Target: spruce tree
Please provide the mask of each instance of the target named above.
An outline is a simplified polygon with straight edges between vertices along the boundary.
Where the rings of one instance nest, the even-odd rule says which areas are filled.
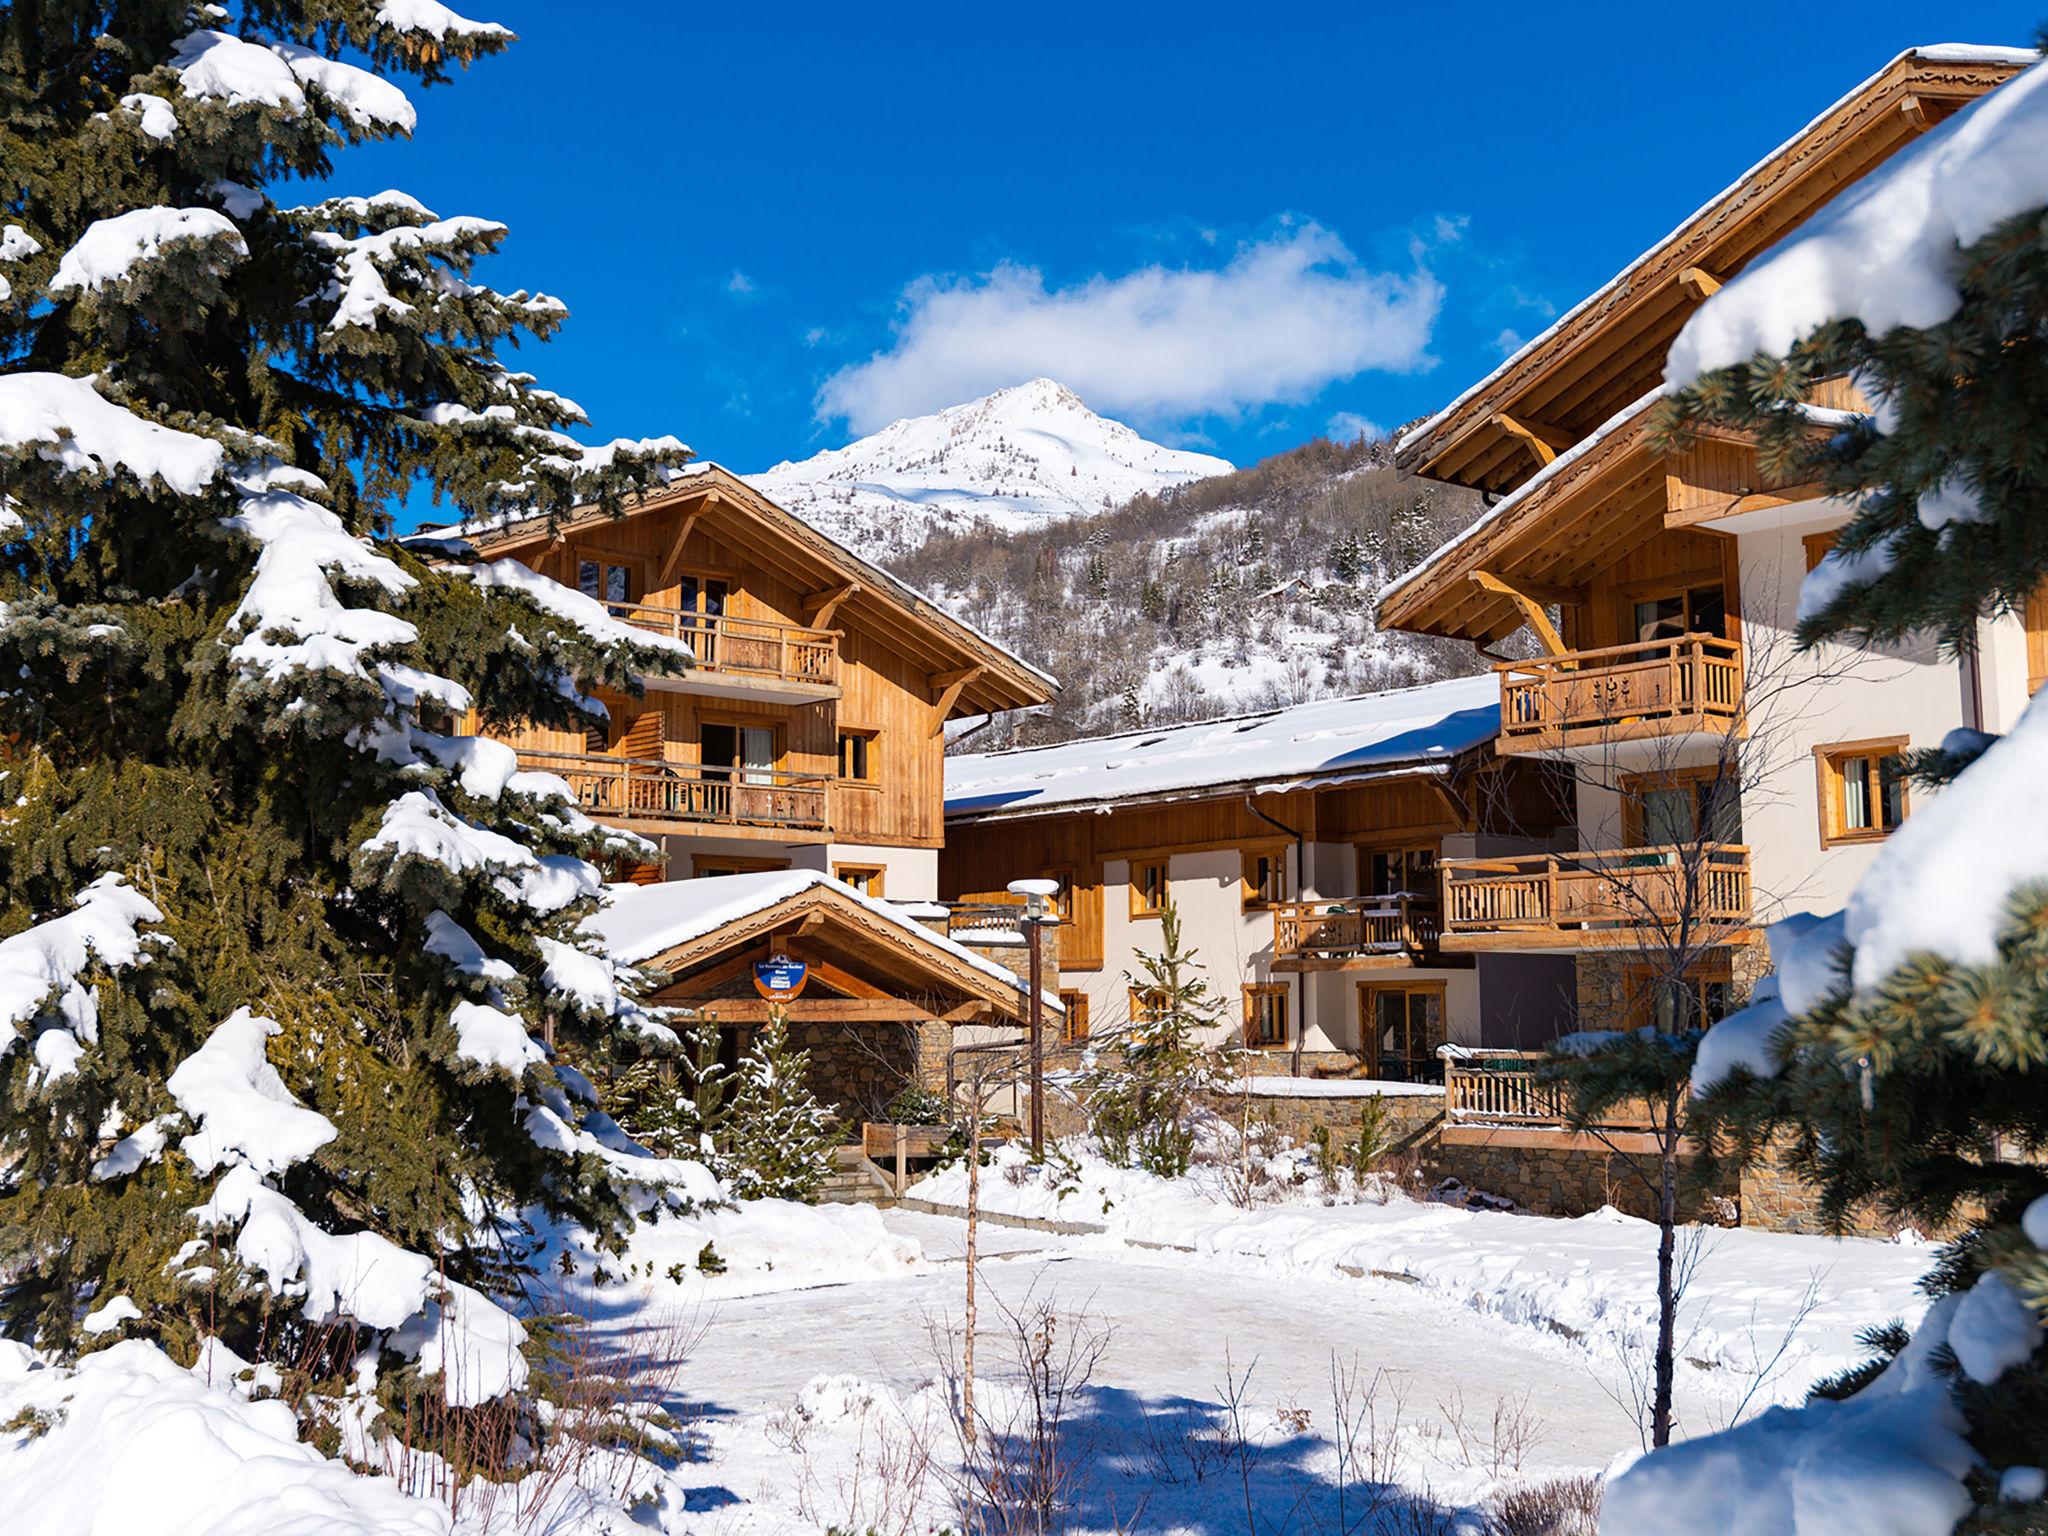
[[[789,1046],[786,1012],[775,1008],[740,1063],[726,1119],[722,1155],[733,1192],[743,1198],[812,1199],[832,1172],[835,1119],[808,1088],[809,1053]]]
[[[1909,1391],[1919,1353],[1945,1378],[1980,1465],[1969,1473],[1964,1530],[2039,1530],[2039,1503],[2000,1504],[1999,1470],[2048,1466],[2048,1382],[2037,1320],[2048,1308],[2048,867],[2021,870],[2038,812],[2040,740],[2048,728],[2048,690],[2005,742],[1962,730],[1913,765],[1934,792],[1894,836],[1844,916],[1809,927],[1781,923],[1771,937],[1780,969],[1752,1008],[1707,1034],[1692,1132],[1742,1160],[1774,1148],[1821,1191],[1825,1215],[1841,1224],[1862,1207],[1955,1235],[1925,1285],[1937,1302],[1912,1357],[1881,1386],[1873,1386],[1886,1360],[1909,1348],[1903,1329],[1876,1332],[1881,1358],[1821,1389],[1833,1399]],[[1763,470],[1777,483],[1816,483],[1855,509],[1802,593],[1801,642],[1880,642],[1931,632],[1957,653],[1976,645],[1982,618],[2019,611],[2048,576],[2048,207],[2003,219],[1964,247],[1942,240],[1955,308],[1937,323],[1874,329],[1838,305],[1787,350],[1705,373],[1661,408],[1665,444],[1680,448],[1704,427],[1734,426],[1756,437]],[[2004,910],[1977,946],[1937,940],[1972,885]],[[2025,119],[2004,118],[2035,137],[2027,146],[1979,136],[1980,164],[2038,165],[2046,149]],[[1874,409],[1857,415],[1811,404],[1823,380],[1851,377]],[[1939,213],[1915,193],[1881,258],[1912,250],[1910,220]],[[1903,903],[1920,903],[1922,943],[1901,947],[1886,938]],[[1952,167],[1947,176],[1959,207],[1981,189],[2001,190],[1994,168],[1975,179]],[[1658,1457],[1630,1476],[1644,1501],[1662,1499]],[[1856,292],[1854,276],[1834,287],[1810,272],[1787,294]],[[1737,283],[1711,303],[1748,302]],[[1962,884],[1915,880],[1931,868]],[[1889,294],[1906,285],[1879,266]],[[2040,86],[2026,75],[1999,94]],[[1946,148],[1930,135],[1914,153]]]
[[[1114,1051],[1083,1076],[1082,1096],[1089,1110],[1091,1129],[1105,1158],[1117,1167],[1135,1165],[1166,1178],[1187,1172],[1195,1143],[1191,1115],[1198,1093],[1227,1081],[1237,1053],[1214,1044],[1210,1038],[1225,1018],[1225,1002],[1213,993],[1199,963],[1184,946],[1177,907],[1169,900],[1161,912],[1161,950],[1138,953],[1139,971],[1125,976],[1143,1008],[1119,1031],[1105,1033],[1102,1043]]]
[[[500,359],[505,345],[552,334],[566,313],[554,298],[485,286],[475,272],[506,232],[485,218],[438,216],[401,192],[290,202],[288,184],[327,177],[335,150],[410,133],[415,112],[398,79],[430,83],[514,41],[427,0],[277,0],[241,9],[52,0],[0,8],[0,674],[0,762],[10,803],[0,839],[0,1308],[10,1331],[61,1352],[86,1347],[81,1312],[120,1293],[141,1311],[127,1329],[189,1362],[207,1335],[284,1370],[308,1419],[368,1362],[388,1403],[415,1391],[464,1405],[523,1388],[523,1329],[500,1308],[520,1286],[530,1218],[577,1220],[605,1239],[662,1194],[716,1193],[701,1169],[639,1156],[595,1113],[589,1081],[562,1058],[604,1062],[626,1034],[665,1035],[574,930],[602,889],[596,860],[621,849],[551,780],[457,722],[592,724],[591,683],[624,689],[659,658],[577,595],[508,567],[428,566],[391,539],[393,511],[417,487],[469,517],[619,505],[687,453],[673,438],[586,448],[564,433],[581,413]],[[547,1008],[561,1056],[530,1036]]]

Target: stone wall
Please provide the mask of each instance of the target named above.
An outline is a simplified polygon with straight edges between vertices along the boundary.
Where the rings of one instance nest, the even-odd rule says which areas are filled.
[[[1819,1189],[1790,1172],[1782,1160],[1782,1142],[1774,1142],[1760,1161],[1741,1171],[1739,1183],[1742,1224],[1767,1230],[1809,1234],[1829,1234],[1831,1230],[1821,1216]],[[1910,1224],[1890,1218],[1870,1204],[1855,1207],[1843,1231],[1852,1235],[1890,1240]],[[1959,1221],[1951,1229],[1922,1234],[1943,1240],[1964,1223]],[[1964,1222],[1974,1213],[1962,1212]]]
[[[1327,1128],[1333,1140],[1342,1143],[1356,1138],[1365,1101],[1372,1099],[1384,1104],[1391,1151],[1414,1155],[1433,1163],[1437,1133],[1443,1120],[1443,1100],[1440,1093],[1419,1094],[1401,1091],[1402,1085],[1391,1085],[1392,1092],[1376,1092],[1370,1081],[1345,1082],[1341,1093],[1298,1094],[1282,1092],[1224,1092],[1204,1096],[1205,1107],[1234,1124],[1240,1123],[1248,1100],[1252,1120],[1299,1147],[1312,1145],[1317,1128]]]
[[[1531,1211],[1556,1216],[1581,1216],[1607,1205],[1645,1219],[1655,1219],[1658,1158],[1650,1149],[1616,1151],[1593,1136],[1546,1128],[1459,1126],[1448,1127],[1440,1138],[1435,1167],[1442,1177],[1455,1178],[1469,1188],[1505,1198]],[[1735,1225],[1739,1210],[1734,1179],[1723,1176],[1704,1184],[1691,1158],[1681,1159],[1678,1191],[1680,1220]]]
[[[943,1091],[945,1043],[936,1044],[937,1079],[928,1079],[930,1046],[923,1037],[934,1027],[899,1024],[847,1023],[809,1020],[790,1022],[791,1044],[810,1053],[809,1084],[812,1092],[838,1115],[843,1125],[856,1128],[864,1120],[881,1120],[884,1106],[915,1078]],[[950,1034],[948,1025],[935,1027]]]

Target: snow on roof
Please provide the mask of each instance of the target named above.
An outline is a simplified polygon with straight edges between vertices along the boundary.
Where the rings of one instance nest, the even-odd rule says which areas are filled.
[[[1382,604],[1477,536],[1498,524],[1533,495],[1623,428],[1668,391],[1661,385],[1627,406],[1574,445],[1556,457],[1458,533],[1444,542],[1415,566],[1385,584],[1375,596],[1375,605]]]
[[[1399,435],[1394,447],[1398,455],[1429,437],[1461,408],[1533,353],[1547,346],[1583,314],[1627,286],[1633,274],[1713,208],[1779,157],[1788,153],[1821,122],[1865,91],[1904,60],[1915,57],[1938,63],[2012,63],[2030,66],[2042,57],[2036,49],[1960,43],[1941,43],[1905,49],[1830,105],[1731,182],[1630,263],[1623,270],[1564,314],[1433,416]]]
[[[1498,731],[1499,684],[1489,673],[1412,688],[1310,703],[1249,715],[1036,747],[946,758],[946,809],[949,816],[1037,811],[1246,785],[1276,787],[1304,777],[1339,778],[1397,767],[1438,764],[1493,739]]]
[[[617,963],[638,964],[815,888],[826,887],[893,925],[915,945],[929,945],[1026,997],[1029,988],[1015,973],[949,937],[924,926],[901,907],[863,893],[823,873],[804,870],[780,870],[608,887],[603,907],[582,923],[582,931],[600,940]],[[1056,992],[1046,991],[1047,1007],[1059,1007]]]
[[[1956,271],[1957,249],[1975,244],[2006,219],[2048,205],[2048,72],[2036,66],[1964,107],[1865,177],[1747,267],[1687,320],[1669,354],[1667,376],[1676,386],[1687,385],[1706,372],[1743,362],[1758,352],[1778,355],[1831,319],[1856,317],[1874,335],[1902,326],[1926,329],[1951,317],[1962,302]]]

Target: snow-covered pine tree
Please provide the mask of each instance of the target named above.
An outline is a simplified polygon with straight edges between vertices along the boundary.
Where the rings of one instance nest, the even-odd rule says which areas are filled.
[[[206,1336],[280,1368],[304,1417],[368,1365],[387,1404],[414,1391],[469,1405],[523,1388],[523,1328],[498,1302],[520,1284],[522,1212],[572,1218],[604,1235],[649,1200],[716,1193],[701,1168],[639,1156],[591,1106],[590,1084],[529,1035],[547,1007],[564,1051],[601,1058],[624,1030],[664,1036],[604,959],[579,948],[572,930],[597,897],[607,838],[551,777],[520,772],[509,748],[452,731],[465,714],[583,728],[590,681],[625,687],[655,656],[594,603],[510,565],[432,570],[388,539],[390,511],[416,486],[472,515],[619,502],[688,452],[672,438],[585,448],[564,433],[581,412],[497,359],[503,343],[552,333],[566,313],[553,298],[486,287],[473,271],[506,232],[482,217],[440,217],[398,191],[288,205],[270,189],[327,175],[335,149],[410,133],[415,108],[392,76],[431,81],[513,41],[430,0],[276,0],[248,8],[52,0],[0,9],[0,597],[0,752],[9,801],[0,848],[0,1308],[10,1328],[61,1351],[90,1345],[80,1314],[123,1294],[139,1313],[125,1328],[189,1362]]]
[[[769,1018],[742,1057],[724,1123],[723,1157],[734,1194],[747,1198],[811,1199],[831,1174],[837,1137],[833,1133],[834,1117],[808,1087],[809,1055],[789,1044],[786,1011],[771,1008]]]
[[[1922,1226],[1956,1232],[1926,1286],[1935,1302],[1913,1335],[1885,1329],[1880,1359],[1823,1387],[1814,1407],[1675,1446],[1643,1460],[1610,1489],[1602,1529],[1623,1536],[1763,1528],[1805,1532],[1882,1528],[1909,1536],[2043,1529],[2039,1468],[2048,1464],[2048,1371],[2041,1347],[2048,1280],[2048,832],[2038,801],[2048,774],[2048,690],[2041,690],[2005,739],[1961,730],[1917,765],[1941,785],[1893,834],[1841,914],[1781,921],[1770,934],[1776,970],[1750,1007],[1707,1032],[1694,1075],[1694,1131],[1749,1159],[1776,1141],[1837,1221],[1865,1202]],[[1711,423],[1754,433],[1765,472],[1785,483],[1817,482],[1856,510],[1801,591],[1801,640],[1884,640],[1931,631],[1957,651],[1977,644],[1980,618],[2020,610],[2048,577],[2048,142],[2048,74],[2038,65],[1928,134],[1707,302],[1674,347],[1663,433],[1674,446]],[[1875,409],[1864,415],[1812,405],[1821,381],[1851,377]]]

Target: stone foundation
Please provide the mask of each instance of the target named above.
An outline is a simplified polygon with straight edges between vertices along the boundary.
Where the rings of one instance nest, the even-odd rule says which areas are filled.
[[[1767,1230],[1820,1235],[1835,1235],[1821,1216],[1819,1190],[1788,1170],[1781,1159],[1782,1141],[1767,1148],[1763,1159],[1741,1171],[1739,1183],[1742,1224]],[[1891,1218],[1867,1203],[1852,1210],[1843,1234],[1890,1240],[1911,1224]],[[1966,1210],[1953,1228],[1921,1234],[1939,1240],[1949,1237],[1975,1214]]]
[[[1653,1150],[1614,1150],[1592,1136],[1548,1128],[1459,1126],[1449,1127],[1439,1138],[1436,1167],[1441,1176],[1455,1178],[1468,1187],[1508,1199],[1529,1210],[1548,1215],[1578,1216],[1609,1206],[1644,1219],[1655,1220],[1660,1161]],[[1681,1221],[1734,1225],[1739,1211],[1735,1181],[1727,1175],[1703,1184],[1692,1157],[1680,1158],[1677,1210]]]
[[[914,1079],[943,1091],[946,1044],[925,1038],[936,1029],[950,1037],[950,1027],[803,1021],[790,1024],[791,1044],[810,1053],[809,1086],[818,1099],[832,1109],[844,1125],[856,1127],[863,1121],[884,1119],[883,1108]],[[937,1060],[935,1079],[928,1076],[932,1054]]]

